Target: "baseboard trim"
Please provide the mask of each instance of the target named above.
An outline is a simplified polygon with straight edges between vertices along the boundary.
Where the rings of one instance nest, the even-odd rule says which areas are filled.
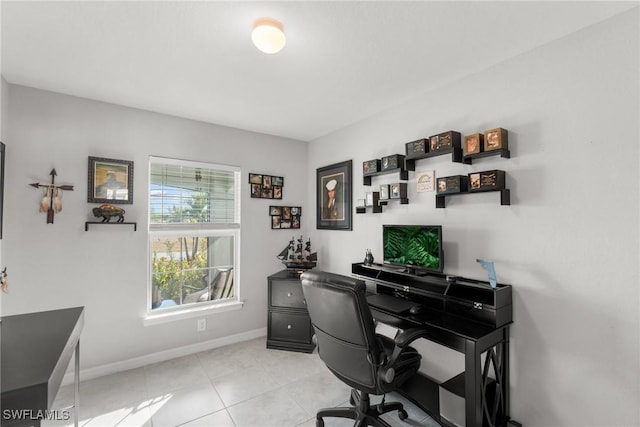
[[[261,337],[266,337],[267,333],[267,327],[219,338],[208,341],[170,349],[134,358],[86,369],[80,370],[80,377],[81,381],[88,380],[132,369],[139,368],[151,364],[161,362],[175,358],[189,355],[204,351]],[[62,381],[62,385],[74,384],[74,372],[71,370],[65,374]]]

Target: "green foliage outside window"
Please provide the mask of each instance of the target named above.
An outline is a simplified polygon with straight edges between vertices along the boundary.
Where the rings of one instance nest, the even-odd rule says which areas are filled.
[[[206,287],[207,281],[208,269],[206,251],[200,251],[188,259],[186,257],[175,259],[172,257],[158,256],[155,252],[153,258],[153,286],[160,291],[161,299],[172,299],[179,305],[183,298]]]
[[[181,304],[184,297],[207,287],[208,262],[206,238],[192,237],[178,237],[154,242],[152,268],[153,288],[159,292],[158,296],[153,299],[157,301],[171,299],[177,304]],[[175,223],[192,223],[207,222],[209,207],[209,200],[206,193],[195,193],[181,205],[172,205],[169,213],[163,216],[159,213],[152,213],[152,221]]]

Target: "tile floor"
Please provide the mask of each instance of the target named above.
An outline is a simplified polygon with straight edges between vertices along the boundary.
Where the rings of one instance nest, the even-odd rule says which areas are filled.
[[[315,412],[320,408],[348,405],[349,389],[329,372],[317,355],[266,349],[266,338],[260,338],[82,382],[80,386],[80,426],[87,427],[143,426],[148,427],[208,427],[219,426],[242,427],[315,427]],[[402,400],[410,418],[401,423],[395,411],[382,417],[394,426],[418,426],[435,427],[439,425],[415,406],[398,395],[387,396],[387,401]],[[73,401],[73,385],[61,387],[53,409],[68,407]],[[325,418],[325,426],[352,426],[354,422],[346,419]],[[69,421],[43,421],[43,427],[57,427],[73,425],[73,418]],[[372,396],[373,403],[380,400]]]

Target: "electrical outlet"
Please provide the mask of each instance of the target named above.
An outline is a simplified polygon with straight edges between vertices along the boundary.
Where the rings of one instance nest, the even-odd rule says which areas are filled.
[[[204,319],[198,319],[197,322],[197,331],[205,331],[206,329],[206,319],[202,318]]]

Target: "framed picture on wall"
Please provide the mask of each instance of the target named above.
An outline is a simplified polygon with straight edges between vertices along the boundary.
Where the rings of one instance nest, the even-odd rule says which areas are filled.
[[[94,157],[88,157],[88,202],[93,203],[128,204],[133,204],[133,161],[122,160]]]
[[[352,230],[352,160],[323,167],[317,169],[316,185],[317,215],[317,229],[344,230]]]

